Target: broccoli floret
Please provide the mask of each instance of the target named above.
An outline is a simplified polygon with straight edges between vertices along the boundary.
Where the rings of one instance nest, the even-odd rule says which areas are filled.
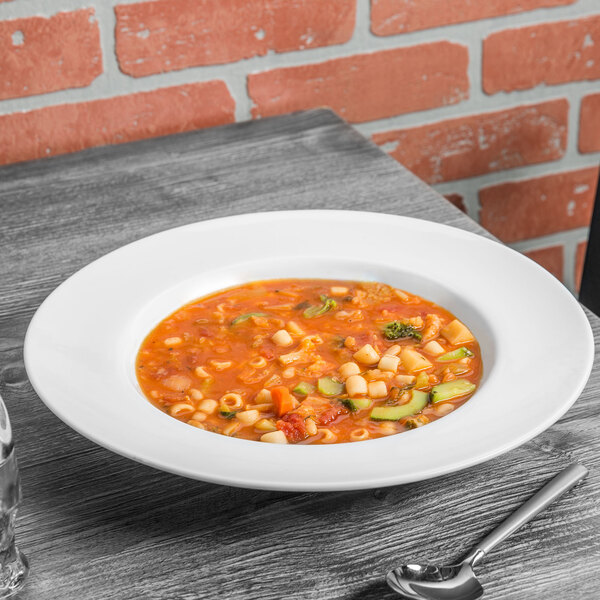
[[[399,321],[393,321],[384,325],[382,332],[384,337],[389,340],[393,340],[411,337],[418,341],[422,340],[422,335],[412,325]]]
[[[302,313],[305,318],[312,318],[317,317],[337,307],[337,304],[335,300],[324,295],[320,295],[321,302],[324,303],[320,306],[311,306]]]

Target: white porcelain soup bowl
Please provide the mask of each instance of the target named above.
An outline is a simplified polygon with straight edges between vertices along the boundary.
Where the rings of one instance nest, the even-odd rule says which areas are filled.
[[[559,282],[533,262],[502,245],[458,229],[405,217],[345,211],[295,211],[245,215],[196,223],[159,233],[114,251],[77,272],[49,296],[32,319],[25,341],[25,364],[36,393],[59,418],[91,440],[115,452],[163,470],[216,483],[279,490],[339,490],[391,485],[429,478],[480,463],[520,445],[550,426],[572,405],[585,385],[593,359],[593,339],[587,319],[576,301]],[[277,445],[232,438],[190,427],[157,410],[143,395],[136,380],[134,364],[141,341],[157,323],[180,306],[205,294],[248,281],[292,277],[381,281],[419,295],[449,309],[471,329],[480,343],[484,368],[480,386],[474,396],[455,412],[422,428],[376,440],[330,445]],[[550,323],[560,317],[564,336],[555,336]]]

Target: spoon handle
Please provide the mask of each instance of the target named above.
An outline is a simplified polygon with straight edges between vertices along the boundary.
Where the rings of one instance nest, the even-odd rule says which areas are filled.
[[[532,519],[546,508],[554,501],[573,487],[588,474],[588,470],[583,466],[578,464],[572,464],[557,475],[478,544],[465,560],[474,565],[480,561],[485,555],[520,527]]]

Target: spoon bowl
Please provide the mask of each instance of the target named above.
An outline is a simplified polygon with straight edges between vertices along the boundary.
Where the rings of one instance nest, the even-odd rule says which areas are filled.
[[[475,600],[483,595],[483,589],[476,577],[471,566],[467,561],[457,565],[447,565],[443,566],[414,564],[403,565],[389,572],[386,578],[388,585],[407,599],[428,600]]]
[[[580,464],[573,464],[563,470],[479,543],[461,562],[455,565],[441,566],[430,564],[409,563],[396,568],[388,572],[386,579],[389,586],[404,598],[411,600],[475,600],[483,595],[483,589],[472,568],[483,559],[488,552],[524,524],[532,519],[556,499],[565,493],[587,475],[587,469]]]

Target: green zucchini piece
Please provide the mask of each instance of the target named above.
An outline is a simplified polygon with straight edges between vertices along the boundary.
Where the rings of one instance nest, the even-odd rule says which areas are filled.
[[[314,318],[320,316],[333,309],[337,308],[337,303],[335,300],[324,295],[320,295],[321,302],[324,303],[320,306],[309,306],[303,313],[304,318]]]
[[[331,377],[323,377],[318,379],[318,391],[324,395],[333,396],[341,394],[344,390],[344,385],[342,382],[338,381]]]
[[[461,347],[457,349],[444,354],[435,360],[443,362],[448,362],[458,360],[467,357],[472,357],[474,353],[465,347]]]
[[[342,400],[342,404],[348,408],[351,412],[355,412],[359,410],[363,410],[369,408],[373,402],[368,398],[347,398]]]
[[[437,385],[432,388],[431,393],[432,403],[437,403],[449,400],[471,393],[476,389],[476,385],[465,379],[456,379],[456,380],[443,383]]]
[[[234,326],[238,324],[246,321],[252,317],[254,316],[259,317],[267,317],[268,315],[264,313],[256,312],[250,312],[252,313],[247,313],[239,316],[235,318],[231,321],[231,326]]]
[[[405,404],[397,406],[378,406],[372,409],[370,416],[371,420],[380,421],[396,421],[408,416],[414,415],[422,410],[427,406],[429,399],[429,393],[418,390],[413,390],[411,400]]]
[[[293,388],[293,392],[300,395],[305,396],[314,392],[316,388],[311,384],[307,382],[300,382]]]

